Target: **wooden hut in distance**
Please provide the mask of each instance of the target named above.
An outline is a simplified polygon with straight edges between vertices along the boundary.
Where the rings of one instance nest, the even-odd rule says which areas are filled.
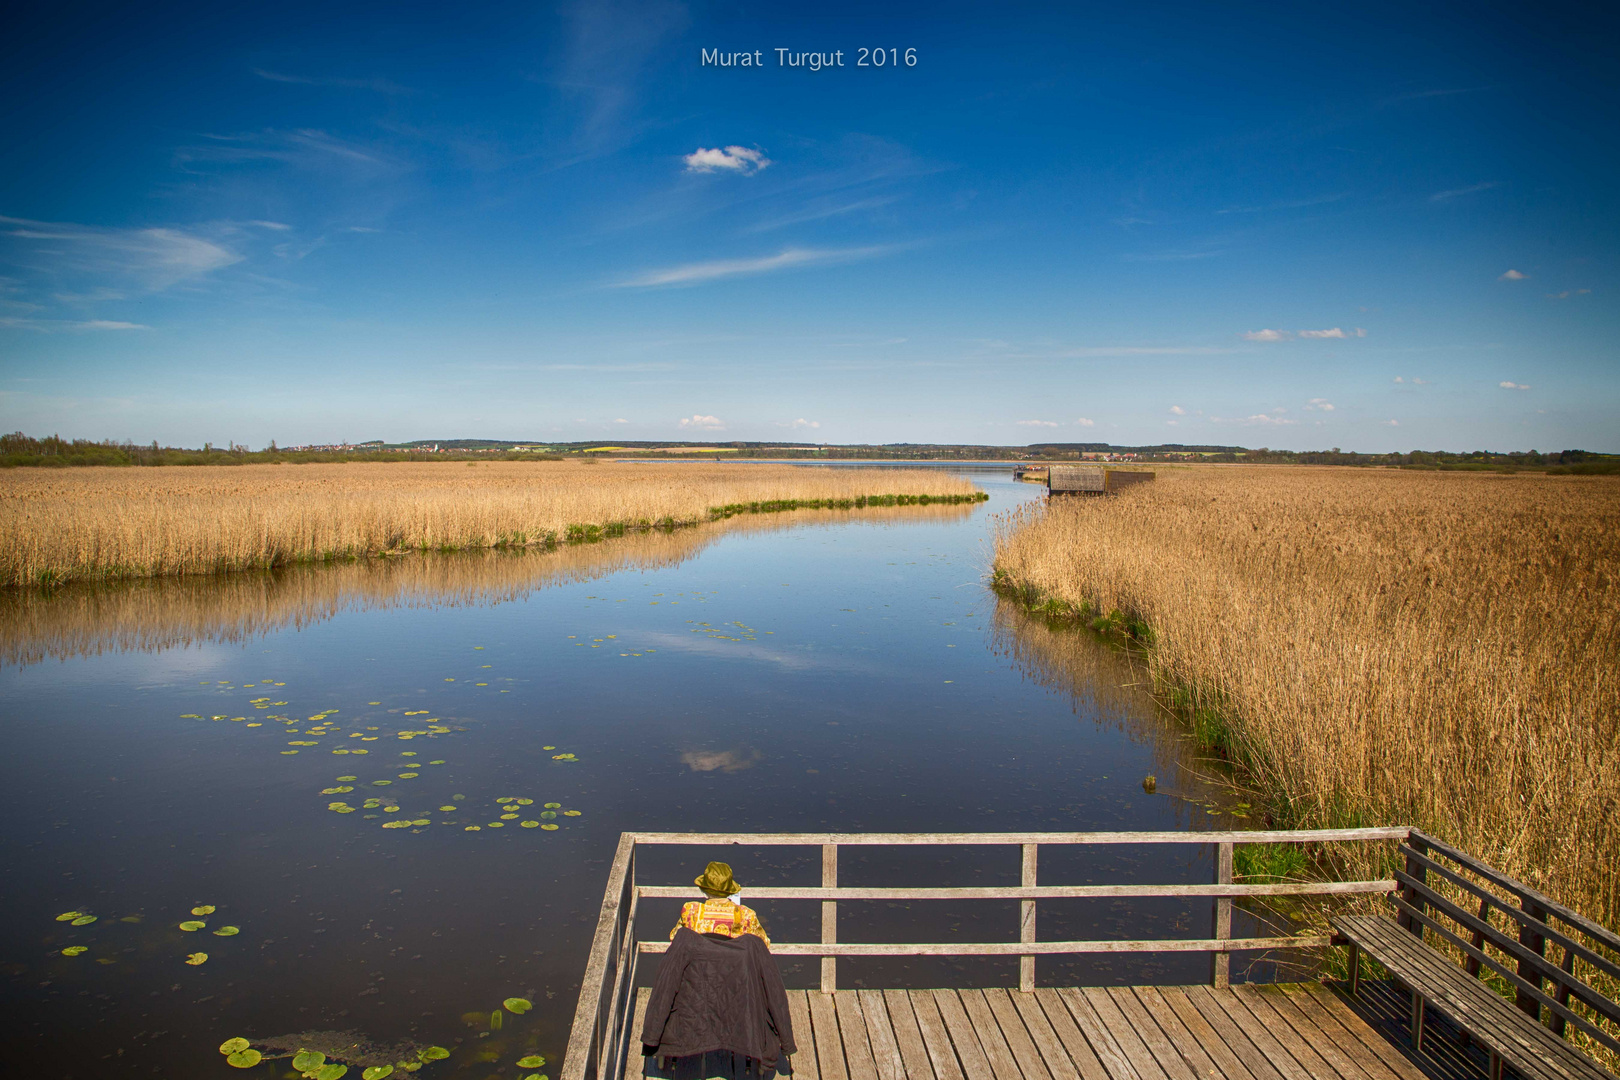
[[[1129,486],[1154,480],[1155,473],[1151,471],[1104,468],[1099,466],[1072,466],[1052,465],[1048,473],[1048,486],[1049,496],[1066,495],[1095,495],[1116,494]]]

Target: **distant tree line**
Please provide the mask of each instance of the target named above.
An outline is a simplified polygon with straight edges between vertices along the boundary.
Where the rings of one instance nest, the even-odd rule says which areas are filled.
[[[1191,445],[1112,446],[1108,444],[1038,444],[1019,447],[960,444],[893,444],[779,448],[767,443],[735,442],[723,444],[743,455],[753,452],[784,460],[900,460],[1082,461],[1086,453],[1133,454],[1138,463],[1179,462],[1330,465],[1435,470],[1516,472],[1527,471],[1579,475],[1620,474],[1620,456],[1582,450],[1491,452],[1410,451],[1405,453],[1371,454],[1339,451],[1299,451]],[[388,446],[375,442],[343,449],[285,450],[273,443],[258,452],[230,442],[222,448],[209,443],[198,449],[102,440],[35,438],[18,432],[0,436],[0,467],[161,466],[390,461],[595,460],[583,452],[598,444],[551,445],[547,450],[509,448],[544,444],[505,444],[487,440],[446,440],[416,443]],[[637,450],[686,444],[648,443],[622,446],[621,454],[634,455]],[[660,460],[680,455],[659,454]]]

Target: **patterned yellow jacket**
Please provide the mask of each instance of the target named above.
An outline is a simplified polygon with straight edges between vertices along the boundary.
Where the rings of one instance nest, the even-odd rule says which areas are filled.
[[[758,935],[769,946],[770,940],[753,910],[728,898],[714,898],[699,902],[688,902],[683,906],[679,920],[670,933],[671,940],[682,926],[699,933],[715,933],[734,938],[747,933]]]

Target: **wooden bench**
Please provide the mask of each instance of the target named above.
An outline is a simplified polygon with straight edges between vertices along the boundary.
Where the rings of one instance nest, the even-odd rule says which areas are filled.
[[[1490,1080],[1501,1080],[1504,1064],[1528,1080],[1613,1080],[1612,1075],[1564,1036],[1571,1025],[1608,1050],[1620,1053],[1620,1041],[1593,1021],[1595,1017],[1620,1025],[1620,1006],[1577,974],[1577,959],[1589,971],[1620,979],[1620,967],[1580,940],[1580,936],[1620,954],[1620,937],[1460,851],[1416,830],[1400,848],[1407,868],[1397,873],[1396,920],[1373,916],[1343,916],[1333,920],[1337,942],[1348,945],[1351,995],[1359,986],[1359,953],[1364,950],[1411,991],[1411,1032],[1415,1047],[1423,1047],[1425,1007],[1439,1008],[1490,1053]],[[1485,968],[1514,988],[1516,996],[1511,1002],[1479,979]],[[1461,966],[1423,940],[1425,932],[1464,955]],[[1545,955],[1550,941],[1563,949],[1557,964]],[[1512,934],[1491,923],[1494,912],[1515,929]],[[1479,902],[1473,913],[1456,901]],[[1450,887],[1444,893],[1434,885],[1437,880]],[[1572,1001],[1590,1011],[1571,1009]]]

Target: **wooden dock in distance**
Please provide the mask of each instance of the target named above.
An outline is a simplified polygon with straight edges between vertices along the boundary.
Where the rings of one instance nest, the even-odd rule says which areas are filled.
[[[1286,986],[1040,988],[1028,993],[999,988],[983,989],[788,991],[798,1049],[792,1060],[794,1080],[1430,1080],[1420,1068],[1348,1006],[1338,994],[1316,983]],[[622,1080],[643,1077],[643,1059],[630,1055]],[[632,1031],[639,1029],[650,991],[639,990]]]

